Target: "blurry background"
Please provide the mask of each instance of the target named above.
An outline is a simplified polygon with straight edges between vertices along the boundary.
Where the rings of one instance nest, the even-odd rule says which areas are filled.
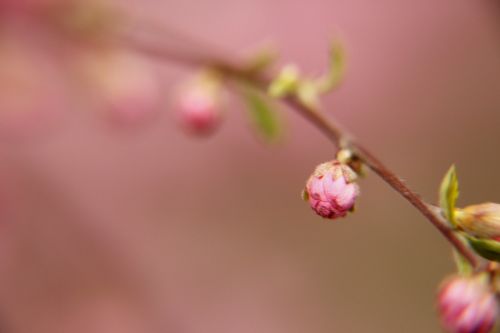
[[[248,127],[241,104],[233,103],[218,134],[206,140],[192,139],[179,129],[170,98],[177,85],[189,72],[174,64],[158,67],[162,72],[166,106],[156,119],[136,130],[110,128],[85,102],[75,99],[57,125],[33,136],[0,141],[0,332],[205,332],[273,333],[380,332],[440,332],[434,309],[434,293],[441,280],[453,270],[449,246],[426,220],[373,174],[363,181],[357,213],[338,221],[323,221],[299,198],[303,185],[316,165],[333,157],[333,147],[316,129],[288,110],[283,110],[288,135],[282,145],[263,146]],[[490,1],[311,0],[307,2],[251,0],[170,1],[150,0],[130,4],[150,10],[152,15],[179,29],[242,56],[268,42],[275,44],[285,62],[297,62],[307,73],[320,73],[326,66],[329,41],[333,35],[341,35],[348,52],[349,69],[343,86],[325,100],[326,110],[348,128],[418,192],[433,202],[439,182],[451,163],[457,163],[461,190],[460,205],[500,200],[499,152],[500,126],[500,4]]]

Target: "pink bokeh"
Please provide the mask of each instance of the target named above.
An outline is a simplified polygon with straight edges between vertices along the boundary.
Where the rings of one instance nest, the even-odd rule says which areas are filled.
[[[83,87],[52,54],[47,55],[30,42],[21,53],[37,59],[32,80],[23,80],[35,94],[42,94],[44,117],[11,122],[9,112],[0,115],[0,294],[0,330],[13,333],[78,332],[205,332],[319,333],[335,332],[440,332],[434,306],[437,284],[452,268],[449,246],[413,209],[373,175],[360,182],[363,190],[356,213],[337,223],[327,223],[314,215],[300,197],[304,181],[317,164],[333,159],[334,149],[317,130],[287,109],[281,110],[288,136],[282,145],[265,147],[254,137],[240,101],[233,100],[224,123],[214,137],[195,141],[178,128],[174,96],[179,83],[193,72],[172,62],[150,64],[162,83],[155,95],[162,111],[132,131],[109,125],[104,100]],[[497,146],[500,139],[500,8],[492,1],[376,1],[314,0],[309,2],[249,0],[173,1],[150,0],[146,1],[116,1],[115,5],[206,42],[200,49],[187,38],[160,34],[153,38],[190,52],[215,52],[243,58],[268,42],[277,47],[283,63],[296,62],[305,73],[318,74],[326,68],[329,40],[336,35],[345,43],[348,56],[348,72],[343,86],[324,100],[326,108],[424,197],[434,201],[440,179],[451,163],[457,163],[461,188],[460,205],[486,201],[500,202]],[[32,97],[19,90],[18,94],[32,101]]]

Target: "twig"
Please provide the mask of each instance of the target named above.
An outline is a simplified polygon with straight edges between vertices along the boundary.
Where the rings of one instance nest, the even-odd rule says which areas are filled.
[[[399,178],[367,149],[358,142],[349,137],[346,131],[340,128],[335,121],[327,117],[322,113],[312,109],[295,97],[291,96],[284,99],[284,102],[314,125],[328,137],[337,147],[348,148],[366,165],[409,202],[441,233],[462,256],[468,260],[473,267],[477,268],[479,264],[476,256],[454,233],[449,227],[441,222],[439,216],[432,210],[431,205],[425,202],[417,193],[412,190]],[[245,67],[219,57],[200,55],[170,48],[166,45],[148,42],[126,34],[121,37],[125,44],[147,55],[163,61],[169,61],[192,67],[207,67],[215,69],[229,79],[246,82],[261,90],[266,92],[272,79],[264,75],[249,72]]]

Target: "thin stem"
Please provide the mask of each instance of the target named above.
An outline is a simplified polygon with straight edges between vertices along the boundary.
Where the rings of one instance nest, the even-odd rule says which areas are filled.
[[[437,213],[433,212],[432,206],[424,201],[419,195],[410,188],[366,148],[349,136],[345,130],[338,126],[337,122],[327,117],[322,113],[312,109],[293,96],[284,98],[284,102],[310,122],[322,132],[338,147],[351,149],[355,155],[384,181],[409,202],[439,231],[460,254],[469,261],[472,266],[477,268],[479,263],[475,255],[454,233],[449,227],[441,222]],[[250,72],[244,66],[238,65],[224,59],[178,51],[164,45],[152,44],[125,34],[122,40],[128,45],[143,53],[161,60],[171,61],[192,67],[210,67],[217,70],[226,77],[233,80],[246,82],[261,90],[266,92],[271,80],[267,76]]]
[[[387,183],[415,207],[433,226],[437,228],[440,233],[455,247],[457,251],[469,261],[474,268],[478,268],[478,262],[476,257],[472,251],[456,236],[452,229],[445,224],[441,223],[439,216],[434,213],[431,205],[425,202],[417,193],[412,190],[399,178],[372,154],[365,148],[359,144],[355,144],[354,148],[360,159],[385,181]]]

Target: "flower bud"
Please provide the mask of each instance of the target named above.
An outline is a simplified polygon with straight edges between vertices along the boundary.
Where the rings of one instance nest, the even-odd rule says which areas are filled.
[[[105,110],[105,114],[113,125],[120,127],[125,127],[148,123],[148,120],[152,120],[160,108],[161,100],[160,82],[151,63],[140,56],[128,51],[117,48],[107,48],[99,49],[88,49],[78,53],[74,57],[77,62],[80,71],[87,84],[93,91]]]
[[[468,234],[478,238],[495,239],[500,238],[500,204],[494,203],[483,203],[485,204],[472,205],[455,211],[455,219],[458,227],[465,231]]]
[[[315,170],[308,180],[304,192],[304,198],[308,200],[313,210],[319,215],[325,218],[333,219],[346,216],[347,212],[353,210],[356,197],[359,195],[359,186],[354,182],[357,176],[351,168],[337,161],[332,161],[326,163],[320,164]]]
[[[218,82],[213,82],[208,79],[203,79],[193,82],[184,88],[179,95],[179,99],[177,103],[177,107],[179,111],[182,125],[188,132],[197,135],[207,135],[213,133],[220,123],[222,119],[222,115],[221,90]]]
[[[443,327],[450,333],[487,333],[491,331],[495,323],[496,316],[498,312],[498,306],[495,294],[489,287],[487,276],[483,275],[479,275],[474,277],[462,277],[456,276],[446,281],[441,287],[438,296],[438,309]]]

